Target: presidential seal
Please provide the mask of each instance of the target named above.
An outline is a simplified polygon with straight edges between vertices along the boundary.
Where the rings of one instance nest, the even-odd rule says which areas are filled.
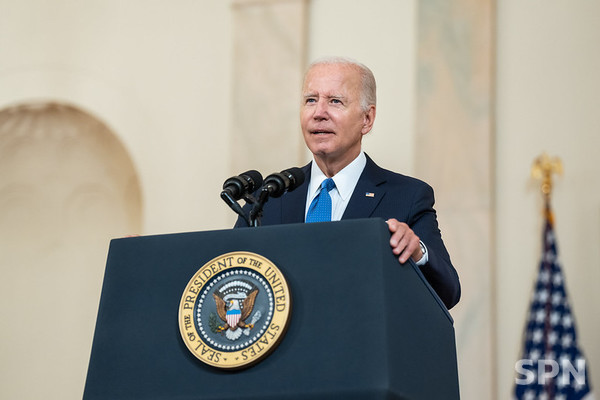
[[[182,296],[179,309],[179,326],[182,338],[189,350],[199,359],[209,365],[224,369],[236,369],[248,367],[260,361],[272,351],[283,337],[290,317],[291,301],[289,290],[284,277],[277,267],[269,260],[257,254],[248,252],[234,252],[222,255],[213,259],[200,268],[187,284]]]

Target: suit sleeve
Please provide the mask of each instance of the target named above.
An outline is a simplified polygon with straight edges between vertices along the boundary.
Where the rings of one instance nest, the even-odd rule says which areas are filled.
[[[426,278],[448,309],[457,304],[460,298],[461,290],[458,275],[451,262],[450,257],[442,239],[437,220],[436,212],[434,208],[434,193],[432,188],[426,184],[422,184],[419,189],[414,192],[414,196],[413,206],[410,212],[408,220],[408,224],[426,246],[428,251],[428,263],[420,267]]]

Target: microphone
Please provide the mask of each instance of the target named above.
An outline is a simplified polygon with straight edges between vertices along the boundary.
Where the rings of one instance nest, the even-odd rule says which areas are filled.
[[[235,201],[239,200],[246,195],[250,194],[260,187],[263,183],[262,175],[257,170],[250,170],[237,176],[232,177],[226,180],[223,185],[223,191],[221,194],[221,198],[225,194],[232,198]]]
[[[263,184],[263,179],[261,174],[255,170],[251,170],[230,178],[225,181],[223,185],[223,190],[220,195],[220,196],[230,208],[245,220],[250,226],[250,222],[242,207],[238,204],[237,200],[243,198],[248,202],[253,203],[254,199],[251,193]]]
[[[275,198],[281,197],[286,192],[291,192],[305,181],[305,176],[301,168],[293,167],[288,169],[284,170],[279,173],[274,173],[265,178],[263,186],[261,190],[264,192],[268,192],[268,196]]]
[[[302,170],[296,167],[293,167],[288,169],[284,170],[279,173],[274,173],[265,178],[258,200],[255,203],[249,215],[249,225],[256,227],[260,225],[260,221],[264,205],[270,197],[276,198],[282,196],[284,193],[292,191],[301,185],[305,180],[305,176]]]

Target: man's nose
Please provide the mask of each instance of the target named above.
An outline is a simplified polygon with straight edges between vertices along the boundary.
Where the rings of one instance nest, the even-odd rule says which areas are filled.
[[[315,109],[313,117],[315,119],[321,120],[329,118],[328,117],[328,113],[327,102],[323,100],[319,100],[315,106]]]

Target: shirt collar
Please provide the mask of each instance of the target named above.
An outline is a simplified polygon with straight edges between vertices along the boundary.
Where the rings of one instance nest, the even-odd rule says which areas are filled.
[[[338,192],[343,201],[346,201],[352,194],[360,176],[366,164],[366,156],[362,150],[357,157],[353,161],[332,177],[335,183]],[[320,170],[313,157],[313,161],[311,165],[311,179],[309,184],[308,193],[314,196],[320,188],[322,181],[328,177]]]

